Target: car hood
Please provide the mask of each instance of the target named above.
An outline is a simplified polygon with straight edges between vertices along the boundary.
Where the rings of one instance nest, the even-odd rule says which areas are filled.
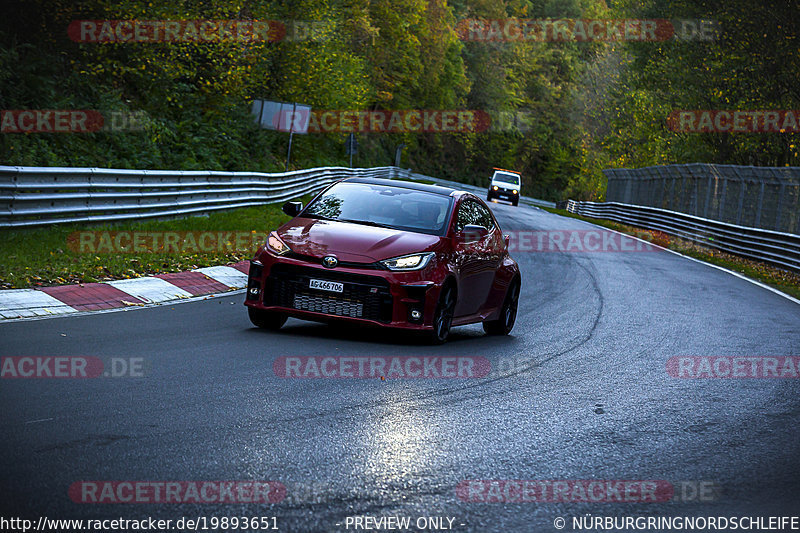
[[[358,224],[297,217],[279,228],[278,233],[281,239],[296,253],[319,258],[329,255],[334,255],[341,261],[364,262],[373,262],[412,253],[428,250],[441,240],[438,236],[399,230],[367,226]]]

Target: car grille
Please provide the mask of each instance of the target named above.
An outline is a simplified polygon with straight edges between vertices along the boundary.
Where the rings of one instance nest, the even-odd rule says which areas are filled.
[[[363,303],[348,301],[333,297],[325,297],[302,294],[295,294],[294,297],[293,307],[297,309],[312,311],[341,316],[357,317],[359,318],[363,316]]]
[[[372,263],[357,262],[339,261],[338,263],[338,267],[343,268],[348,268],[368,270],[387,270],[386,268],[381,266],[381,264],[376,262]],[[285,256],[308,263],[319,265],[322,265],[322,258],[308,255],[304,255],[291,251]]]
[[[318,269],[284,264],[275,264],[271,269],[267,282],[264,297],[264,304],[317,312],[337,316],[363,318],[386,323],[390,322],[392,317],[392,298],[387,281],[379,277]],[[340,282],[344,285],[343,293],[334,293],[309,289],[309,283],[311,279]]]

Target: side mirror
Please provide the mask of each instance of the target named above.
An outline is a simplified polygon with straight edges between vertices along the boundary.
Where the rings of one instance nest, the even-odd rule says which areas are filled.
[[[470,243],[479,241],[489,234],[488,229],[483,226],[477,225],[466,225],[461,232],[456,235],[458,242],[463,243]]]
[[[302,202],[296,202],[290,201],[285,203],[282,207],[282,211],[286,214],[292,217],[297,216],[300,212],[302,210],[303,206]]]

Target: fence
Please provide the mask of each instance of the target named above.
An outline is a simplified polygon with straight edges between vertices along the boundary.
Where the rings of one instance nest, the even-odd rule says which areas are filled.
[[[608,169],[603,171],[608,179],[606,201],[659,208],[746,227],[760,228],[782,232],[800,234],[800,167],[759,167],[707,164],[694,164],[657,166],[634,169]]]
[[[278,202],[318,191],[330,183],[349,177],[369,177],[423,179],[467,190],[477,189],[471,186],[440,180],[395,167],[379,167],[363,169],[340,167],[325,167],[281,173],[138,170],[83,168],[18,167],[0,166],[0,227],[25,227],[77,222],[95,223],[197,214],[220,210]],[[524,197],[529,202],[549,203]]]

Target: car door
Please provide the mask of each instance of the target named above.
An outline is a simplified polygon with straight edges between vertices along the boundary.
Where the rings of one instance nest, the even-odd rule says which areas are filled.
[[[475,295],[478,300],[475,312],[481,312],[485,306],[494,282],[499,264],[502,260],[505,244],[503,237],[490,211],[484,204],[477,201],[478,225],[488,228],[488,234],[477,243],[476,251],[480,264],[476,282],[477,287]]]
[[[491,250],[495,231],[493,220],[487,209],[476,200],[467,198],[458,205],[456,224],[456,237],[462,236],[464,227],[468,225],[477,225],[486,227],[487,219],[491,227],[487,227],[488,234],[478,240],[471,242],[457,242],[456,247],[456,267],[458,271],[459,281],[458,301],[455,312],[455,316],[465,316],[477,313],[485,302],[494,277],[494,269],[487,259]]]

